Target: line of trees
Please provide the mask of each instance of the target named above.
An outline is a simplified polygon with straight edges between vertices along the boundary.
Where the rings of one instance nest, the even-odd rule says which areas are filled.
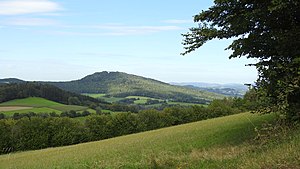
[[[89,111],[85,110],[81,112],[77,112],[73,110],[69,110],[71,111],[65,111],[59,114],[55,113],[57,112],[45,113],[34,113],[36,112],[20,113],[16,112],[10,117],[6,117],[4,113],[0,113],[0,119],[11,118],[15,120],[17,120],[25,117],[29,118],[36,117],[40,117],[44,118],[51,117],[67,117],[71,118],[84,117],[91,115],[91,113]]]
[[[123,135],[145,131],[182,124],[216,117],[224,116],[237,113],[242,111],[235,107],[233,99],[226,99],[219,101],[215,101],[210,105],[207,108],[202,106],[181,107],[177,106],[173,107],[168,107],[161,111],[155,110],[144,110],[137,113],[120,113],[111,115],[107,114],[93,115],[86,117],[85,123],[74,118],[62,117],[34,117],[28,117],[26,116],[17,120],[11,118],[0,120],[0,154],[8,153],[17,151],[21,151],[39,149],[50,147],[62,146],[80,143],[105,139]]]

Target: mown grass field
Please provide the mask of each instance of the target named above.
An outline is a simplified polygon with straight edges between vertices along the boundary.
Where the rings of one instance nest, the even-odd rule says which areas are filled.
[[[137,99],[139,100],[135,100],[134,103],[137,104],[146,104],[146,103],[148,99],[153,100],[164,101],[161,99],[157,99],[149,97],[137,96],[128,96],[125,98],[130,98],[128,99],[133,98]]]
[[[84,95],[95,98],[100,98],[105,96],[107,94],[93,94],[87,93],[83,93],[83,95]]]
[[[63,113],[61,112],[73,110],[78,111],[88,110],[88,108],[83,106],[71,105],[66,105],[52,101],[43,98],[35,97],[28,97],[30,98],[12,100],[7,102],[1,103],[0,106],[0,112],[3,113],[8,116],[12,116],[15,113],[26,113],[30,112],[39,113],[50,113],[54,112],[58,114]],[[9,108],[7,107],[11,107],[13,109],[6,111],[5,109]],[[4,108],[2,111],[1,107]],[[28,107],[27,108],[27,109],[24,108]]]
[[[35,97],[28,97],[30,98],[20,99],[12,100],[7,102],[1,103],[0,106],[20,106],[37,107],[45,107],[56,106],[60,106],[64,105],[53,101],[51,101],[43,98]]]
[[[234,115],[208,120],[162,129],[136,134],[129,135],[105,140],[63,147],[9,154],[0,156],[0,168],[26,168],[30,169],[49,168],[152,168],[296,168],[300,166],[300,130],[289,135],[289,139],[274,144],[270,144],[265,148],[253,143],[253,139],[256,134],[254,128],[259,126],[266,121],[272,121],[275,115],[267,115],[261,116],[248,113]]]

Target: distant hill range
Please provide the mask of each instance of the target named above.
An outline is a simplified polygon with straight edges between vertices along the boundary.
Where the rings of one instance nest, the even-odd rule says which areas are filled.
[[[233,83],[223,84],[212,83],[196,82],[189,82],[181,83],[171,82],[171,84],[176,85],[182,86],[194,89],[202,90],[206,91],[220,94],[233,97],[243,97],[244,94],[248,91],[248,87],[242,84]]]
[[[62,82],[39,82],[56,86],[64,90],[77,93],[101,93],[106,94],[106,96],[122,97],[133,96],[143,96],[155,98],[168,100],[169,99],[175,101],[195,103],[206,103],[214,99],[219,99],[224,97],[224,95],[210,92],[193,88],[174,85],[162,82],[152,79],[134,75],[120,72],[111,72],[103,71],[89,75],[81,79],[72,81]],[[23,83],[26,82],[19,79],[0,79],[0,83]]]
[[[17,83],[22,83],[27,82],[16,78],[7,78],[5,79],[0,79],[0,84],[4,84]]]

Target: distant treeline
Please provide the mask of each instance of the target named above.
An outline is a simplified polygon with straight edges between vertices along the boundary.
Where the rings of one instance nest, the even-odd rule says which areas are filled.
[[[178,106],[165,108],[163,111],[153,110],[144,110],[137,113],[119,113],[111,115],[109,114],[103,114],[100,112],[96,115],[87,116],[84,122],[77,120],[77,119],[65,117],[42,116],[26,116],[17,120],[11,118],[0,120],[0,154],[18,151],[32,150],[53,147],[62,146],[80,143],[99,140],[140,132],[187,123],[196,121],[238,113],[245,110],[245,103],[243,99],[224,99],[222,100],[215,100],[207,107],[200,106],[182,107]],[[70,115],[77,115],[74,112]]]
[[[11,100],[24,98],[31,97],[40,97],[57,102],[64,104],[69,104],[70,98],[76,98],[78,99],[77,104],[80,105],[88,105],[92,103],[97,103],[100,101],[99,100],[86,96],[66,91],[54,86],[35,82],[24,82],[24,83],[2,84],[0,84],[0,103],[3,102]]]
[[[4,113],[0,113],[0,119],[7,119],[12,118],[10,119],[18,120],[25,117],[29,118],[36,117],[48,118],[49,117],[67,117],[71,118],[84,117],[91,115],[91,113],[89,111],[85,110],[82,112],[77,112],[73,110],[69,110],[71,111],[65,111],[59,114],[55,113],[56,112],[46,113],[34,113],[36,112],[20,113],[16,112],[10,117],[6,117]],[[97,114],[99,114],[98,112]]]
[[[203,99],[199,98],[195,98],[194,96],[187,94],[178,92],[168,93],[160,93],[151,91],[143,90],[139,89],[141,90],[130,92],[126,92],[118,94],[112,95],[106,95],[109,96],[118,97],[137,96],[148,97],[160,99],[172,101],[177,102],[193,103],[198,104],[209,104],[210,102],[210,100]]]

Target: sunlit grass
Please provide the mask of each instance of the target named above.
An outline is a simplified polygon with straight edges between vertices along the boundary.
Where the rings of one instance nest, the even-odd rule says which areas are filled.
[[[42,150],[23,152],[5,155],[0,156],[0,168],[156,168],[244,168],[252,168],[252,161],[257,161],[257,165],[253,168],[259,168],[268,163],[268,159],[272,159],[272,156],[286,160],[286,158],[281,157],[280,154],[286,154],[289,160],[294,159],[299,157],[299,135],[291,140],[292,144],[283,142],[283,144],[276,145],[269,150],[263,151],[259,150],[255,145],[248,143],[253,139],[256,134],[254,128],[265,122],[273,119],[274,115],[265,115],[261,116],[248,113],[234,115],[208,120],[157,130],[114,138],[101,141],[81,144],[57,148],[51,148]],[[275,164],[274,160],[269,163]],[[264,156],[272,154],[267,158]]]
[[[18,106],[21,107],[31,107],[30,109],[18,110],[4,111],[0,111],[3,113],[8,116],[12,116],[15,113],[20,113],[20,114],[24,113],[33,112],[37,114],[42,113],[50,113],[54,112],[58,114],[62,113],[63,112],[72,110],[81,112],[85,110],[89,110],[91,113],[95,113],[95,111],[86,107],[82,106],[72,105],[66,105],[52,101],[43,98],[35,97],[28,97],[30,98],[19,99],[13,100],[6,102],[0,104],[0,106],[13,106],[17,108]]]
[[[103,94],[89,93],[85,93],[81,94],[84,95],[95,98],[100,98],[105,96],[107,94]]]
[[[22,99],[17,99],[6,102],[0,104],[2,106],[20,106],[37,107],[44,107],[55,106],[59,106],[63,105],[63,104],[48,100],[43,98],[35,97],[30,97]]]

